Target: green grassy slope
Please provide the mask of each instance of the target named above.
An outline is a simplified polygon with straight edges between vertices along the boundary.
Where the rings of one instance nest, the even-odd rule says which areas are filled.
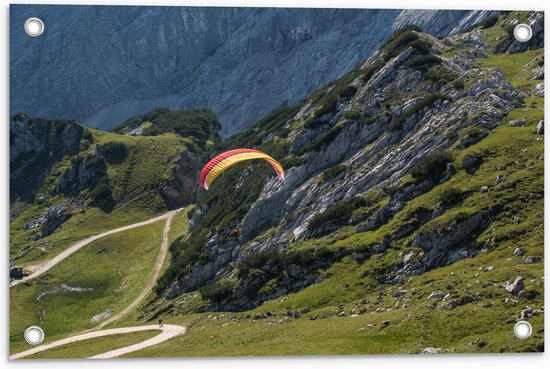
[[[22,333],[28,325],[40,325],[46,333],[45,343],[94,327],[104,319],[92,320],[92,317],[111,309],[114,315],[129,305],[140,292],[148,279],[159,251],[164,223],[161,222],[117,234],[101,239],[83,248],[44,275],[33,281],[19,285],[10,289],[10,348],[11,353],[21,351],[29,346],[24,342]],[[74,288],[82,289],[77,292]]]

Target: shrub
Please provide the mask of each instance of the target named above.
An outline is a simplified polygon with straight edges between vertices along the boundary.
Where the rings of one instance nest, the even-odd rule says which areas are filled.
[[[349,111],[347,111],[344,115],[344,117],[349,120],[353,120],[357,119],[361,116],[361,112],[358,110],[353,109]]]
[[[92,199],[92,203],[97,206],[104,211],[110,212],[114,208],[115,202],[112,196],[112,191],[106,177],[103,177],[95,186],[90,192],[90,196]]]
[[[306,127],[304,128],[313,129],[317,128],[323,125],[323,117],[327,115],[335,112],[337,105],[338,99],[336,95],[331,95],[327,100],[314,114],[304,125]]]
[[[425,55],[430,54],[430,49],[432,45],[427,41],[422,39],[418,39],[408,44],[408,47],[412,47],[413,48],[413,52],[417,55]]]
[[[467,136],[474,139],[479,137],[483,135],[484,131],[481,130],[477,128],[473,128],[467,132]]]
[[[334,178],[341,174],[346,169],[346,165],[338,164],[331,167],[323,172],[322,177],[323,181],[325,182]]]
[[[115,164],[121,163],[125,159],[127,155],[127,148],[125,144],[121,142],[111,141],[106,143],[98,145],[98,150],[105,158],[108,163]]]
[[[418,181],[429,180],[435,181],[439,179],[443,174],[446,170],[447,163],[454,161],[452,155],[448,152],[441,152],[441,153],[429,156],[419,161],[419,163],[411,170],[411,174],[414,179]]]
[[[450,82],[455,80],[458,76],[453,72],[442,66],[437,66],[427,70],[424,75],[424,79],[428,80],[435,83],[441,83],[446,84]]]
[[[402,28],[393,33],[392,35],[384,45],[385,50],[386,48],[386,53],[385,57],[390,58],[396,55],[415,41],[419,39],[418,35],[414,32],[422,32],[418,26],[413,25],[409,25]]]
[[[453,83],[453,88],[458,91],[462,90],[466,87],[465,86],[463,82],[459,80],[455,80]]]
[[[266,266],[274,267],[278,266],[282,263],[284,258],[282,252],[276,249],[269,249],[252,254],[246,258],[242,262],[237,265],[238,277],[241,278],[245,276],[249,273],[250,269],[261,269]]]
[[[344,225],[349,219],[353,211],[368,204],[367,200],[362,197],[355,197],[350,199],[337,202],[328,207],[324,212],[314,215],[308,226],[308,229],[313,230],[322,226],[327,223],[331,223],[335,225]]]
[[[83,130],[82,138],[89,143],[93,143],[94,142],[93,137],[93,135],[90,130],[86,129]]]
[[[258,269],[270,275],[284,274],[287,269],[293,264],[307,266],[309,266],[317,261],[324,261],[332,259],[334,252],[324,246],[317,249],[294,250],[282,251],[275,249],[261,251],[250,255],[242,262],[237,265],[237,274],[239,279],[245,278],[250,273],[251,269]]]
[[[231,281],[218,281],[218,282],[206,285],[200,288],[199,291],[203,299],[208,300],[215,301],[219,301],[231,295],[232,291],[235,286],[235,283]]]
[[[498,21],[499,17],[500,16],[494,15],[493,15],[484,19],[478,23],[477,22],[477,26],[481,26],[482,29],[485,29],[493,27]]]
[[[349,85],[345,87],[340,91],[339,91],[338,95],[340,99],[347,100],[353,97],[357,92],[357,87],[353,85]]]
[[[445,190],[441,193],[439,197],[440,201],[443,206],[450,206],[458,203],[462,200],[463,192],[460,190],[456,188],[450,188]]]
[[[340,124],[339,126],[333,127],[322,136],[318,139],[306,147],[302,152],[310,152],[317,151],[321,149],[331,143],[342,131],[344,127]]]
[[[437,64],[441,64],[442,62],[440,58],[436,56],[431,54],[426,54],[428,55],[420,55],[413,58],[406,64],[410,68],[416,68],[422,70],[426,70],[430,67]]]
[[[468,219],[473,215],[469,213],[464,211],[459,211],[461,212],[456,213],[454,217],[454,221],[457,223],[462,223],[468,220]]]
[[[280,161],[281,166],[286,170],[287,169],[300,166],[306,163],[306,160],[300,157],[294,156],[286,156],[285,158]]]

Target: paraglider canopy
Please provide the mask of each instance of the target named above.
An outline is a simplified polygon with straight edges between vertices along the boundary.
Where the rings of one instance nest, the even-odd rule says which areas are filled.
[[[281,165],[277,161],[267,154],[257,150],[251,149],[237,149],[224,152],[218,155],[208,162],[203,168],[200,175],[200,185],[202,188],[207,190],[216,177],[232,166],[243,161],[255,159],[263,159],[270,163],[279,178],[284,179],[284,171]]]

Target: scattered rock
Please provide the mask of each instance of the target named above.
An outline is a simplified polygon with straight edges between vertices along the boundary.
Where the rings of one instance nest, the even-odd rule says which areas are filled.
[[[484,271],[487,272],[494,270],[494,266],[489,266],[485,268]]]
[[[487,186],[481,186],[480,188],[480,192],[485,193],[489,191],[489,187]]]
[[[386,327],[390,325],[390,321],[388,320],[384,320],[383,322],[382,320],[381,327],[380,329],[384,329]]]
[[[428,347],[424,349],[421,352],[422,355],[439,354],[440,348]]]
[[[543,135],[544,133],[544,120],[541,120],[537,125],[536,133],[540,135]]]
[[[461,297],[460,297],[458,301],[458,305],[461,306],[468,304],[474,301],[474,298],[470,295],[466,295]]]
[[[406,293],[407,295],[408,290],[399,290],[401,291],[397,291],[392,294],[393,297],[400,297],[405,295]]]
[[[524,290],[525,287],[523,278],[520,276],[518,276],[513,283],[507,283],[506,288],[506,290],[516,296],[518,296],[520,292]]]
[[[544,82],[540,82],[542,83],[538,83],[534,88],[534,93],[540,96],[544,96]]]
[[[523,255],[524,254],[524,250],[520,249],[521,248],[517,248],[513,251],[513,255],[519,257]]]
[[[480,157],[476,156],[469,155],[465,155],[462,159],[462,167],[466,170],[471,170],[476,168],[481,164],[482,160]]]
[[[441,291],[434,291],[436,292],[432,292],[428,297],[428,299],[441,299],[446,295]]]
[[[524,127],[525,125],[525,121],[521,121],[517,120],[518,121],[510,121],[509,124],[510,127]]]
[[[440,310],[451,310],[457,307],[458,305],[457,301],[453,300],[449,300],[451,301],[447,301],[441,304],[439,307]]]
[[[504,176],[502,175],[498,175],[495,180],[495,183],[498,184],[502,183],[504,180]]]
[[[529,256],[521,263],[524,264],[530,264],[534,263],[534,259],[530,256]]]

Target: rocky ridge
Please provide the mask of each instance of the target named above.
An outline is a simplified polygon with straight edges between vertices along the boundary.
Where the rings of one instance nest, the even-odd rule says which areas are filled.
[[[352,9],[217,8],[213,7],[128,7],[15,5],[10,8],[11,40],[12,50],[10,65],[12,98],[10,108],[11,113],[22,111],[34,116],[76,119],[89,126],[108,130],[129,118],[146,112],[158,106],[179,109],[212,108],[223,124],[224,135],[230,135],[247,128],[261,116],[280,106],[293,104],[317,89],[348,72],[358,63],[368,57],[395,28],[413,22],[434,35],[445,35],[474,24],[492,12],[482,11],[416,11]],[[48,31],[40,38],[29,38],[22,30],[22,25],[27,17],[39,15],[46,22]],[[35,63],[34,57],[38,52],[44,63]]]
[[[412,28],[398,32],[376,53],[359,67],[296,106],[274,114],[248,131],[229,140],[228,147],[249,143],[261,149],[271,149],[287,166],[287,176],[283,182],[264,174],[252,180],[252,171],[230,173],[222,191],[236,191],[253,182],[262,184],[255,198],[228,222],[212,222],[208,216],[216,213],[220,197],[211,193],[203,195],[191,217],[191,230],[204,232],[205,224],[217,226],[198,250],[209,257],[190,264],[164,292],[169,299],[197,289],[216,290],[220,294],[212,296],[206,309],[245,310],[281,295],[321,281],[323,269],[347,256],[364,260],[399,246],[413,249],[402,262],[387,270],[383,283],[397,283],[407,276],[414,275],[476,255],[486,249],[475,239],[487,229],[501,210],[500,206],[472,212],[453,212],[453,206],[472,194],[467,192],[451,195],[448,205],[444,199],[438,207],[403,211],[407,204],[453,177],[458,170],[474,173],[483,161],[482,156],[458,169],[452,156],[491,135],[502,123],[508,114],[521,106],[528,95],[524,90],[513,87],[500,70],[482,67],[477,60],[492,53],[494,47],[485,41],[481,28],[441,40]],[[384,233],[384,237],[355,248],[304,248],[298,245],[315,245],[315,239],[332,231],[345,229],[340,237],[352,239],[355,232],[376,232],[398,222],[397,217],[405,223]],[[227,229],[237,224],[242,230],[237,240],[228,236]],[[499,191],[516,187],[516,183],[499,181],[497,185]],[[276,286],[266,292],[267,282],[277,280]],[[177,240],[173,248],[188,247]],[[166,286],[167,279],[160,279],[159,287]],[[448,49],[465,51],[449,54]]]

